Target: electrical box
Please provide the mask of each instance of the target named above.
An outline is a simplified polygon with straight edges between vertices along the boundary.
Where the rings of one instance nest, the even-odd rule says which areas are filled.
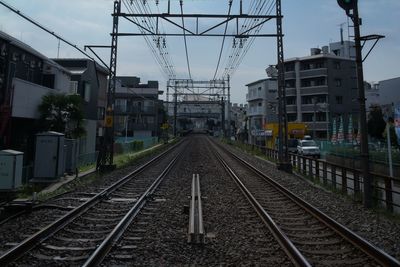
[[[21,186],[22,182],[23,157],[24,153],[19,151],[11,150],[2,150],[0,153],[0,190],[12,190],[12,191],[17,189]]]
[[[71,174],[75,172],[77,167],[78,151],[77,139],[65,139],[65,171],[69,174]]]
[[[35,149],[34,172],[34,181],[41,182],[53,182],[63,176],[65,171],[64,160],[64,143],[65,139],[64,134],[56,132],[45,132],[43,133],[36,134],[36,145]]]

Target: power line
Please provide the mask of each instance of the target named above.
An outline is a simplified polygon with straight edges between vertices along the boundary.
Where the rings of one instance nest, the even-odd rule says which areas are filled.
[[[53,31],[49,29],[37,22],[33,19],[24,14],[19,10],[7,4],[2,1],[0,1],[0,4],[7,8],[15,13],[28,21],[36,26],[50,34],[55,37],[59,40],[63,41],[63,42],[79,51],[81,53],[90,59],[95,60],[83,50],[76,45],[68,41]]]
[[[188,51],[187,47],[186,34],[184,20],[183,16],[182,17],[182,23],[184,39],[185,49],[186,54],[187,66],[188,70],[189,78],[192,79],[190,68],[190,65]],[[180,0],[181,15],[183,15],[183,1],[184,0]]]
[[[229,21],[227,21],[225,26],[224,35],[222,42],[221,48],[220,51],[217,66],[214,74],[213,81],[216,78],[222,55],[225,41],[227,29],[228,27]],[[233,0],[229,0],[229,4],[228,17],[230,14]]]

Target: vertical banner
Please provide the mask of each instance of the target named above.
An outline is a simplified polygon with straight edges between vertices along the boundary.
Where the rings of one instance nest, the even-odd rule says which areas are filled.
[[[339,127],[337,136],[337,140],[339,143],[343,143],[344,141],[344,134],[343,123],[343,119],[341,115],[339,118]]]
[[[394,122],[395,130],[398,140],[398,144],[400,144],[400,102],[399,102],[395,104],[394,109]]]
[[[336,122],[336,118],[333,118],[332,129],[331,143],[335,144],[337,141],[337,135]]]
[[[349,143],[353,143],[354,139],[353,141],[353,127],[352,116],[350,113],[349,117],[348,128],[347,139]]]

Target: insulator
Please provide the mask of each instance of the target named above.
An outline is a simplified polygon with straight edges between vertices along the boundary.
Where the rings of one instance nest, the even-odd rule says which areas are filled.
[[[166,40],[167,39],[163,38],[163,48],[166,48]]]

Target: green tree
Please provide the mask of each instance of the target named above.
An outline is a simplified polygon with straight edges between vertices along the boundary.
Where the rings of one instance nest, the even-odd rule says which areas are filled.
[[[378,106],[371,106],[370,108],[370,112],[368,118],[368,132],[370,136],[378,139],[382,139],[383,137],[382,133],[383,135],[386,125],[386,123],[383,118],[383,114],[381,108]]]
[[[50,94],[48,94],[42,97],[42,102],[39,106],[38,109],[40,113],[39,128],[45,131],[49,130],[64,133],[69,138],[78,138],[86,134],[85,128],[83,126],[83,110],[81,97],[78,95]]]

